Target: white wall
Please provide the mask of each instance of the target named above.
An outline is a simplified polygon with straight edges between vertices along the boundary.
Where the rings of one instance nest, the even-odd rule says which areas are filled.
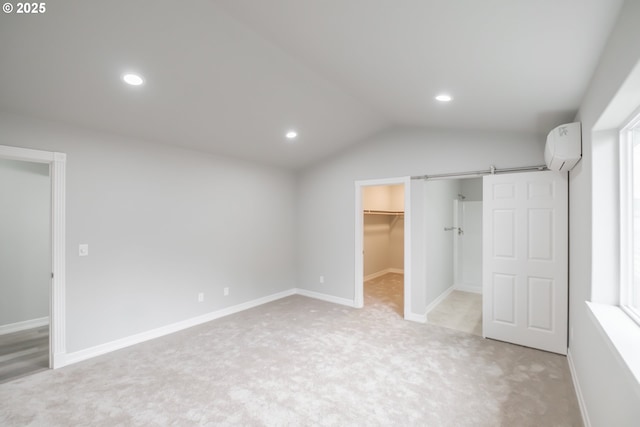
[[[404,210],[404,185],[383,185],[381,186],[365,186],[362,190],[362,205],[364,210],[398,211],[401,212]]]
[[[454,259],[453,240],[455,231],[445,231],[444,228],[454,226],[454,214],[453,203],[461,189],[459,180],[453,179],[430,180],[425,183],[425,219],[426,241],[426,257],[423,261],[426,265],[426,284],[427,306],[433,302],[443,293],[454,285]]]
[[[482,201],[483,183],[482,178],[469,178],[465,179],[461,179],[461,192],[465,197],[464,201]]]
[[[404,270],[404,231],[405,225],[403,217],[399,216],[400,217],[394,217],[390,219],[389,242],[389,268],[397,270]]]
[[[389,269],[404,269],[404,219],[400,216],[396,216],[373,214],[365,214],[363,222],[363,260],[365,281],[367,276],[385,271]],[[362,205],[364,210],[374,210],[404,212],[404,185],[384,185],[382,186],[365,186],[362,190]]]
[[[399,270],[403,270],[404,266],[404,219],[400,216],[376,215],[371,215],[365,214],[363,224],[363,255],[364,273],[365,281],[367,276],[386,271],[390,269]]]
[[[415,175],[487,169],[493,164],[498,168],[542,164],[544,139],[535,135],[511,133],[406,129],[389,131],[374,136],[351,149],[301,172],[298,177],[297,206],[298,286],[310,290],[352,300],[354,296],[355,194],[354,181]],[[424,265],[423,241],[422,234],[412,234],[413,266],[412,303],[411,312],[424,315],[426,307],[426,296],[424,292],[424,273],[418,270]],[[423,199],[422,181],[413,180],[411,184],[413,233],[423,233],[421,216]],[[320,285],[318,278],[322,274],[326,281]]]
[[[49,173],[49,165],[36,163],[0,159],[0,326],[49,317],[49,291],[51,280],[50,225],[51,193]]]
[[[404,211],[404,185],[392,185],[388,186],[390,194],[390,210],[397,211]]]
[[[594,231],[603,225],[594,221],[598,218],[598,211],[607,206],[606,194],[615,194],[612,188],[605,192],[595,191],[594,180],[599,183],[599,177],[594,175],[593,163],[597,160],[592,151],[602,142],[601,137],[608,138],[610,133],[592,133],[599,119],[640,59],[640,24],[640,1],[626,0],[615,28],[609,40],[582,104],[578,119],[582,121],[583,131],[583,159],[570,174],[570,350],[589,420],[593,426],[636,426],[640,417],[640,397],[638,387],[627,368],[623,365],[588,313],[584,302],[599,294],[597,289],[602,286],[618,286],[617,279],[596,272],[603,269],[602,263],[609,263],[614,252],[602,253],[599,245],[593,243]],[[615,172],[616,164],[598,164],[598,172],[607,175]]]
[[[0,113],[0,144],[67,153],[67,282],[66,286],[67,332],[67,350],[73,352],[149,330],[295,287],[294,214],[295,180],[290,173],[227,158],[155,144]],[[78,257],[79,243],[89,243],[89,257]],[[205,302],[197,303],[197,292],[205,292]],[[224,298],[222,288],[230,286],[230,295]]]
[[[365,214],[363,224],[363,257],[364,275],[365,279],[370,275],[382,272],[390,268],[390,217],[383,215],[369,215]]]
[[[460,224],[463,230],[464,234],[458,237],[459,252],[460,260],[458,277],[460,282],[455,284],[463,290],[482,293],[483,244],[482,243],[483,224],[482,219],[483,209],[483,205],[481,201],[465,201],[460,203],[461,219]]]

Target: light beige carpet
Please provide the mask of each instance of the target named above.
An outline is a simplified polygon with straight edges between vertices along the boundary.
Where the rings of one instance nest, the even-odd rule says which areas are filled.
[[[480,336],[482,336],[482,295],[473,293],[454,290],[439,304],[431,311],[427,314],[428,323]]]
[[[404,275],[396,273],[388,273],[384,275],[364,282],[364,307],[368,310],[388,313],[391,318],[394,312],[398,318],[404,318]]]
[[[566,359],[561,356],[489,340],[439,327],[403,321],[394,310],[372,304],[364,309],[358,310],[298,296],[293,296],[171,335],[61,369],[45,372],[0,385],[0,426],[188,426],[192,425],[257,426],[575,426],[581,425]]]

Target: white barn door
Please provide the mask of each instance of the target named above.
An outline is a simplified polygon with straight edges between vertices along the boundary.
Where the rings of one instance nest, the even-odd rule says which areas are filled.
[[[483,182],[483,332],[485,337],[566,355],[567,349],[568,306],[568,186],[567,177],[550,171],[485,176]]]

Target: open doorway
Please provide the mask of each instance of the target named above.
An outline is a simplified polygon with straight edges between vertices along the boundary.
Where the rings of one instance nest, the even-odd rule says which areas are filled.
[[[382,310],[394,312],[402,318],[404,313],[404,184],[379,186],[367,186],[362,189],[363,223],[363,248],[364,302],[365,306],[375,305]]]
[[[376,301],[380,304],[386,304],[389,311],[393,311],[403,318],[410,318],[411,298],[411,244],[410,234],[411,226],[410,203],[410,177],[362,181],[356,181],[355,273],[354,305],[360,308],[365,305],[365,281],[369,293],[369,302]]]
[[[46,368],[58,368],[66,364],[65,288],[66,287],[65,202],[66,154],[0,145],[0,160],[18,162],[12,164],[28,168],[46,171],[49,187],[49,196],[47,200],[46,212],[48,224],[47,246],[48,265],[45,280],[47,284],[48,297],[46,303],[48,310],[48,324],[43,326],[44,332],[49,338],[45,340],[48,345]],[[17,326],[28,326],[30,322],[22,323],[24,320],[11,321],[11,327],[5,328],[6,331]],[[24,244],[30,248],[30,242],[19,236],[15,245]],[[43,318],[36,317],[33,321],[37,322],[44,322]],[[3,257],[0,262],[8,263],[7,258]],[[32,213],[27,211],[22,214],[28,216]],[[2,244],[7,245],[6,241],[0,240]],[[26,195],[25,191],[16,193]],[[13,185],[13,180],[8,182]],[[27,298],[27,303],[32,302]]]
[[[430,300],[427,309],[428,323],[464,332],[482,336],[482,178],[458,178],[427,181],[425,195],[427,243],[427,295]]]
[[[49,368],[50,360],[49,336],[51,267],[51,184],[49,164],[0,158],[0,199],[3,207],[0,211],[0,357],[0,383],[24,376]]]

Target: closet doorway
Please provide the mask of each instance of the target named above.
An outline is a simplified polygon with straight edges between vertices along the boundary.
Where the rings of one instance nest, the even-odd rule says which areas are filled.
[[[410,308],[411,283],[410,278],[410,177],[393,179],[362,181],[356,182],[356,226],[355,307],[375,304],[382,310],[392,312],[406,319]]]
[[[482,332],[482,263],[483,259],[482,236],[483,187],[481,178],[459,178],[427,181],[425,194],[427,257],[427,296],[429,300],[427,315],[429,323],[481,336]]]

